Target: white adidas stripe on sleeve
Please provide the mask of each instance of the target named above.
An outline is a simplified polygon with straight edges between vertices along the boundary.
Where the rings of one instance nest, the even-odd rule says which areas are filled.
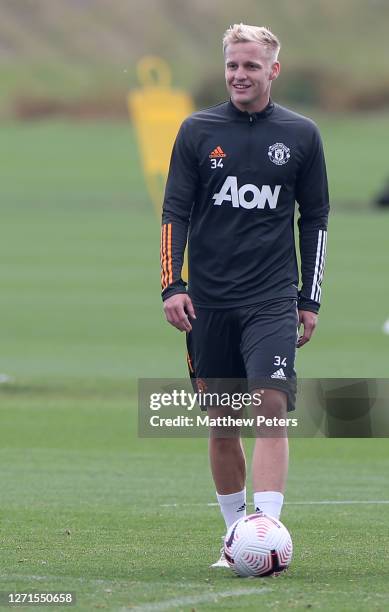
[[[324,231],[323,240],[323,247],[322,252],[321,263],[319,271],[318,282],[318,286],[316,295],[315,300],[316,301],[320,303],[321,297],[321,285],[323,278],[325,266],[326,259],[327,237],[327,233],[328,232]]]
[[[316,302],[320,303],[321,293],[321,283],[323,278],[325,263],[326,254],[327,236],[327,231],[323,230],[319,230],[318,237],[316,255],[315,268],[310,298]]]

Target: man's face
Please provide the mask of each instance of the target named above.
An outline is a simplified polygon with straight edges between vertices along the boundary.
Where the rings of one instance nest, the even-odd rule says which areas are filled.
[[[243,111],[252,112],[258,112],[265,108],[269,100],[271,84],[274,79],[278,76],[280,69],[280,64],[272,56],[265,46],[255,42],[239,42],[228,45],[225,52],[225,72],[226,84],[232,101],[236,107]]]

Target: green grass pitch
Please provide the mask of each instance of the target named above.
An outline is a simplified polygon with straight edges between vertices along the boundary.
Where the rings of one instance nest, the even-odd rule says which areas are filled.
[[[78,610],[282,610],[387,610],[389,597],[389,503],[387,480],[389,465],[388,440],[292,440],[290,479],[282,518],[292,533],[296,553],[290,571],[277,579],[249,580],[236,578],[228,570],[212,571],[208,568],[217,555],[224,526],[215,505],[205,440],[138,439],[136,429],[136,378],[141,377],[186,377],[184,337],[164,323],[159,297],[159,227],[144,189],[132,131],[127,124],[93,124],[40,123],[2,126],[4,147],[0,157],[2,192],[0,257],[1,293],[0,372],[12,378],[0,386],[0,590],[76,591]],[[300,376],[387,377],[389,338],[382,333],[382,325],[389,316],[388,255],[388,216],[359,205],[344,208],[336,202],[367,202],[387,171],[381,134],[388,118],[331,120],[322,119],[334,202],[323,307],[315,339],[299,352],[297,365]],[[367,139],[364,160],[358,142]],[[334,503],[362,500],[371,504]],[[365,162],[368,169],[364,177],[360,166]],[[347,155],[341,151],[347,140]],[[367,151],[375,150],[374,161]]]

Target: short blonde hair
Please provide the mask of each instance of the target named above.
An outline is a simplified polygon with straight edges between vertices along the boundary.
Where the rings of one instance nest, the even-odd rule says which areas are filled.
[[[224,34],[223,39],[223,54],[226,50],[226,47],[230,44],[241,42],[256,42],[266,47],[274,58],[276,62],[281,46],[281,44],[279,40],[270,30],[265,27],[254,26],[241,23],[239,24],[235,24],[229,27]]]

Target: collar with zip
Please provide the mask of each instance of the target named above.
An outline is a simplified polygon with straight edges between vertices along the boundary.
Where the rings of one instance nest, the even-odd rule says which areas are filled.
[[[267,118],[269,116],[273,113],[275,106],[271,99],[269,99],[269,103],[267,105],[262,111],[258,112],[250,113],[246,111],[242,111],[236,107],[230,99],[227,106],[227,110],[230,116],[243,121],[255,121]]]

